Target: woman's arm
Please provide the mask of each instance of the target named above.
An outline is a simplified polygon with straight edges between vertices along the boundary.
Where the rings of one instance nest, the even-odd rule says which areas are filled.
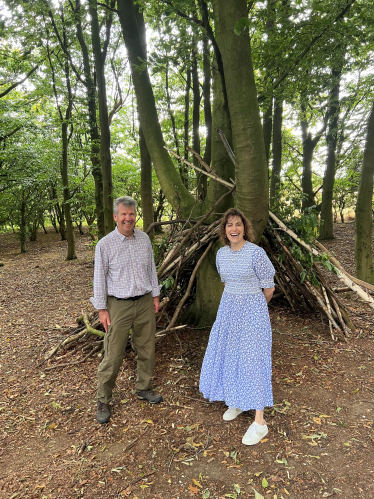
[[[273,288],[264,288],[263,291],[264,294],[266,299],[267,303],[269,303],[273,295],[275,288],[276,287],[271,287]]]

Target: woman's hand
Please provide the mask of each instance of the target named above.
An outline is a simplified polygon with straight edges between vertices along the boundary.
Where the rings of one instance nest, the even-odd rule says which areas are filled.
[[[265,288],[263,289],[263,293],[264,293],[267,303],[269,303],[272,297],[275,290],[275,287],[271,287],[273,288]]]

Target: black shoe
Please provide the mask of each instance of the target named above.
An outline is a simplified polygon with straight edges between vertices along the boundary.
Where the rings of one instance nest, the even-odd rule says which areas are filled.
[[[108,405],[105,404],[99,401],[97,403],[97,421],[101,424],[103,424],[109,422],[111,416],[110,413]]]
[[[154,404],[160,403],[163,399],[162,396],[155,393],[150,389],[146,389],[148,390],[142,390],[137,392],[137,395],[139,399],[143,400],[147,400],[149,403]]]

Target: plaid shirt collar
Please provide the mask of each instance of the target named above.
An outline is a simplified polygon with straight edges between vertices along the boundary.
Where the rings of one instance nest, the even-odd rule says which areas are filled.
[[[115,232],[116,236],[123,242],[123,241],[132,239],[132,238],[136,239],[136,235],[135,237],[136,232],[135,229],[132,235],[133,236],[127,237],[120,233],[117,226],[116,225]]]

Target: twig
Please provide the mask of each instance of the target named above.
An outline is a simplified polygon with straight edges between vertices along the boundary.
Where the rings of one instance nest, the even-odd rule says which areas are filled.
[[[227,152],[230,159],[234,165],[236,165],[235,156],[232,150],[224,133],[221,129],[218,128],[217,131],[224,146]]]
[[[206,402],[206,401],[195,398],[180,394],[181,397],[196,401],[200,402],[201,403],[210,405],[216,403],[214,402]]]
[[[83,363],[96,352],[102,348],[102,345],[100,344],[93,348],[90,353],[85,356],[82,360],[69,363],[58,364],[58,365],[47,367],[42,370],[47,371],[59,368],[64,367],[75,365],[79,365],[79,364]]]
[[[166,335],[166,333],[176,330],[184,328],[188,326],[185,324],[183,325],[170,328],[167,328],[163,330],[156,333],[155,337],[162,337]]]

